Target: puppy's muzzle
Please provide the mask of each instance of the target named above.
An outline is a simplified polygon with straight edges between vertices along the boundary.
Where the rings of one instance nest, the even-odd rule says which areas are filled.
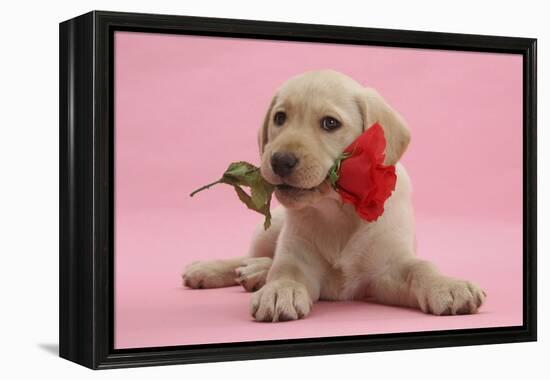
[[[275,174],[282,178],[290,176],[299,162],[298,158],[294,154],[287,152],[274,152],[271,158],[271,166]]]

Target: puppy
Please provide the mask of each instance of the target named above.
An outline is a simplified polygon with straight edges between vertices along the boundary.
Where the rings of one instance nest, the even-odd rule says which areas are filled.
[[[248,256],[225,260],[193,263],[186,268],[183,275],[184,285],[193,288],[212,288],[241,284],[247,291],[253,291],[250,309],[251,316],[258,321],[279,321],[294,320],[307,316],[316,300],[369,300],[380,303],[421,309],[425,313],[448,315],[475,313],[487,297],[483,290],[471,282],[442,275],[431,263],[415,257],[415,234],[410,181],[404,167],[398,162],[409,144],[410,134],[402,118],[373,90],[362,86],[351,78],[335,71],[314,71],[292,78],[279,88],[272,100],[259,133],[259,145],[261,157],[261,171],[265,179],[276,186],[275,195],[282,206],[274,210],[272,225],[266,232],[260,225],[254,235]],[[351,205],[342,203],[339,196],[326,181],[328,171],[343,150],[376,121],[383,127],[386,140],[385,165],[396,165],[397,182],[395,191],[386,202],[384,214],[375,222],[366,222],[360,219]]]

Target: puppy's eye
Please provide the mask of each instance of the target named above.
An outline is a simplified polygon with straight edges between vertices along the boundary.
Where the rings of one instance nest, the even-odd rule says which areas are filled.
[[[285,112],[280,111],[278,112],[276,112],[274,116],[274,121],[275,125],[280,126],[282,126],[285,122],[287,117]]]
[[[341,127],[341,122],[332,117],[326,116],[328,117],[324,117],[321,121],[321,126],[324,130],[328,131],[332,131]]]

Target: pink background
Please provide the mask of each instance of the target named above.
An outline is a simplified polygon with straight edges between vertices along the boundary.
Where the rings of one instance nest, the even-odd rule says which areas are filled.
[[[118,32],[115,36],[115,132],[116,136],[115,263],[115,348],[123,348],[416,331],[522,325],[522,74],[522,57],[514,55],[216,38]],[[256,133],[275,88],[291,76],[311,69],[336,69],[377,90],[407,119],[412,133],[412,143],[403,161],[413,181],[419,256],[433,261],[446,273],[478,282],[489,294],[481,313],[471,316],[433,317],[414,310],[358,302],[317,304],[308,318],[295,322],[275,324],[253,323],[248,314],[249,295],[238,287],[210,290],[191,290],[181,287],[180,275],[185,264],[198,260],[232,257],[245,254],[254,225],[263,219],[245,208],[229,187],[218,186],[191,199],[188,194],[199,186],[218,178],[230,162],[244,159],[258,164]]]

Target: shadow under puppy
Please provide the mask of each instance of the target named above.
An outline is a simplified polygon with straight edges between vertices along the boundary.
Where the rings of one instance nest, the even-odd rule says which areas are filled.
[[[272,227],[265,231],[258,225],[247,256],[224,260],[196,262],[186,267],[183,276],[184,285],[193,288],[210,288],[240,285],[253,292],[249,313],[258,321],[279,321],[300,319],[308,314],[316,300],[365,300],[420,309],[424,312],[439,315],[475,313],[485,300],[485,292],[474,283],[442,275],[431,263],[415,258],[415,235],[410,180],[403,166],[398,162],[408,146],[410,134],[403,120],[383,99],[378,93],[335,71],[324,70],[305,73],[290,79],[278,89],[271,102],[259,135],[262,176],[276,186],[275,195],[282,206],[273,211]],[[394,192],[386,202],[384,214],[376,222],[366,222],[359,218],[352,205],[342,203],[340,197],[326,180],[328,171],[345,148],[377,121],[383,127],[386,140],[385,165],[396,165],[397,184]]]

